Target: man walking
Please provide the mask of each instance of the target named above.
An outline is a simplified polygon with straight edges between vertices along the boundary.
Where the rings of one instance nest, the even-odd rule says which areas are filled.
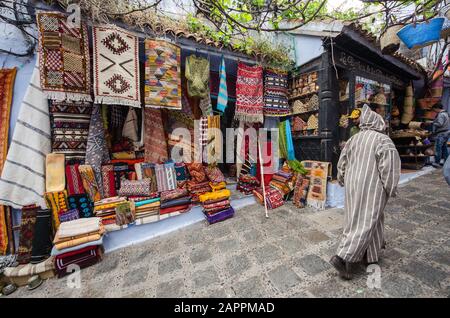
[[[385,133],[385,124],[383,118],[378,114],[372,111],[368,106],[364,105],[360,119],[360,132],[349,139],[342,151],[338,164],[338,182],[345,187],[345,209],[343,237],[337,251],[337,255],[333,256],[330,262],[344,279],[352,279],[351,264],[364,260],[369,264],[378,262],[380,250],[384,247],[384,209],[389,198],[395,196],[400,175],[401,164],[399,155],[392,141]]]
[[[435,138],[435,161],[433,164],[434,167],[439,168],[443,167],[443,162],[441,165],[441,158],[445,162],[449,155],[447,145],[448,140],[450,136],[450,118],[448,112],[443,110],[443,107],[441,103],[438,103],[433,106],[432,110],[438,113],[433,123],[433,134]]]

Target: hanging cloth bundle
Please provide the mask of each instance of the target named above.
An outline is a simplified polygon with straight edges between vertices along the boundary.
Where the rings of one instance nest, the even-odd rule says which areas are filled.
[[[295,157],[295,155],[291,133],[291,129],[289,120],[285,120],[287,121],[280,122],[278,127],[279,129],[279,149],[281,157],[286,159],[290,168],[296,172],[303,174],[307,173],[303,166]]]
[[[226,72],[225,61],[223,55],[220,68],[219,73],[220,71],[220,80],[218,96],[217,103],[217,109],[222,112],[225,112],[228,102],[228,93],[227,89]]]
[[[187,79],[187,89],[189,97],[198,97],[203,98],[207,97],[209,89],[208,86],[209,79],[210,65],[208,60],[204,58],[198,57],[194,55],[190,55],[190,56],[186,58],[185,75]]]

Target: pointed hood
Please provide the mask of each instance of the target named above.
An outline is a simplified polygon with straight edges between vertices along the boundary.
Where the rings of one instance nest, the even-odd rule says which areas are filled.
[[[365,104],[363,107],[362,112],[360,118],[360,122],[359,126],[360,130],[373,130],[384,133],[385,131],[385,123],[382,117],[382,116],[371,110],[369,106]]]

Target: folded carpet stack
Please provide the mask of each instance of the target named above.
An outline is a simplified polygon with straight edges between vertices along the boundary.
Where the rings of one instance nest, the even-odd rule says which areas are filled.
[[[116,196],[114,197],[103,199],[94,203],[94,212],[95,216],[100,218],[103,225],[116,224],[116,208],[119,204],[127,202],[125,197]]]
[[[103,235],[105,231],[100,217],[93,217],[91,218],[85,218],[64,222],[62,222],[53,240],[54,246],[51,253],[55,258],[55,268],[59,278],[71,273],[66,271],[70,264],[77,264],[80,268],[84,268],[94,264],[101,260],[103,252]]]
[[[283,205],[284,205],[283,194],[279,189],[273,188],[269,187],[265,189],[265,196],[267,208],[271,210],[279,207]],[[258,188],[254,190],[253,189],[253,194],[257,202],[261,204],[262,205],[264,205],[264,201],[263,190],[262,188]]]
[[[135,208],[135,215],[136,219],[146,218],[148,217],[155,216],[159,215],[160,205],[160,200],[159,196],[154,196],[156,197],[149,197],[145,199],[130,199],[134,202]]]
[[[251,175],[247,174],[240,174],[237,186],[237,190],[247,195],[251,194],[253,190],[255,190],[258,186],[259,188],[259,180],[255,177]]]
[[[160,219],[166,217],[177,215],[191,210],[192,198],[187,189],[175,189],[172,190],[161,192],[160,199],[161,204],[160,205],[160,212],[159,210]]]
[[[272,179],[269,184],[269,186],[278,190],[284,195],[286,195],[290,193],[294,188],[295,180],[294,175],[292,172],[283,170],[279,170],[274,174]]]
[[[199,196],[199,201],[202,203],[203,211],[209,224],[211,224],[222,221],[229,218],[233,217],[234,213],[234,209],[230,206],[230,198],[231,192],[227,189],[222,189],[222,190],[211,192],[206,193]]]
[[[211,187],[208,181],[198,182],[192,180],[187,182],[187,188],[192,196],[192,202],[194,203],[198,203],[199,201],[199,195],[206,193],[211,191]]]

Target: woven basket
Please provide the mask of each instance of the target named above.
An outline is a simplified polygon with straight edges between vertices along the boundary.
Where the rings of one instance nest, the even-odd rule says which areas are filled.
[[[395,25],[390,27],[381,35],[380,39],[380,43],[381,49],[383,54],[391,54],[395,52],[399,49],[400,45],[400,39],[397,35],[397,32],[404,26],[402,25]]]

